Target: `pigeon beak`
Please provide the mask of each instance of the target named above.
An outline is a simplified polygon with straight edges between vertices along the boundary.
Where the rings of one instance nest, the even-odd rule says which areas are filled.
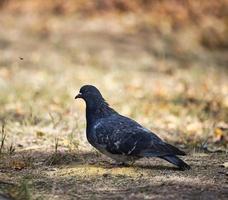
[[[80,98],[82,98],[82,94],[80,93],[76,95],[75,98],[75,99]]]

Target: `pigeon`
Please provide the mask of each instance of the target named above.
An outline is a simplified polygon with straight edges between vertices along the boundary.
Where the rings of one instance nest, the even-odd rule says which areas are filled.
[[[184,152],[173,146],[165,142],[161,139],[154,133],[133,120],[120,114],[113,109],[109,105],[105,100],[100,92],[95,86],[91,85],[85,85],[81,87],[79,94],[75,95],[75,99],[81,98],[85,101],[86,105],[86,136],[89,143],[95,148],[99,151],[112,159],[116,161],[117,164],[126,164],[133,163],[137,160],[144,157],[150,158],[151,157],[157,157],[165,160],[171,163],[176,166],[181,170],[187,170],[191,167],[177,156],[182,156],[186,155]]]

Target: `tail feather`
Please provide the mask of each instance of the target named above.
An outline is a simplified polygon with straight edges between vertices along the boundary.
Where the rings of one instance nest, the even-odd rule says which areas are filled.
[[[169,151],[169,152],[173,152],[171,153],[177,155],[182,155],[183,156],[187,154],[174,146],[167,143],[165,143],[166,146]]]
[[[178,166],[179,169],[184,170],[188,170],[192,168],[186,163],[182,160],[176,156],[174,155],[168,155],[170,156],[165,156],[159,157],[163,159],[164,159],[169,162],[177,166]]]

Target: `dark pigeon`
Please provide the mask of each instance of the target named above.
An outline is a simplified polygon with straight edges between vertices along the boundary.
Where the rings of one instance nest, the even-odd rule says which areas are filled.
[[[161,140],[159,137],[149,130],[145,128],[135,121],[119,114],[113,109],[111,108],[102,96],[99,90],[95,87],[91,85],[86,85],[81,88],[79,94],[74,98],[81,98],[85,100],[86,104],[86,119],[87,123],[86,128],[86,134],[87,138],[91,145],[97,149],[104,154],[110,157],[119,163],[126,163],[133,162],[138,159],[145,157],[157,157],[165,160],[177,166],[180,170],[190,169],[189,165],[176,156],[182,156],[186,155],[184,152],[173,146]]]

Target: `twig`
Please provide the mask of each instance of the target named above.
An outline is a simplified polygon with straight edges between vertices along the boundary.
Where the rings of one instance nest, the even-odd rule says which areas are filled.
[[[2,126],[1,135],[1,141],[0,150],[0,154],[1,154],[3,150],[6,137],[5,129],[5,125],[3,122]]]

